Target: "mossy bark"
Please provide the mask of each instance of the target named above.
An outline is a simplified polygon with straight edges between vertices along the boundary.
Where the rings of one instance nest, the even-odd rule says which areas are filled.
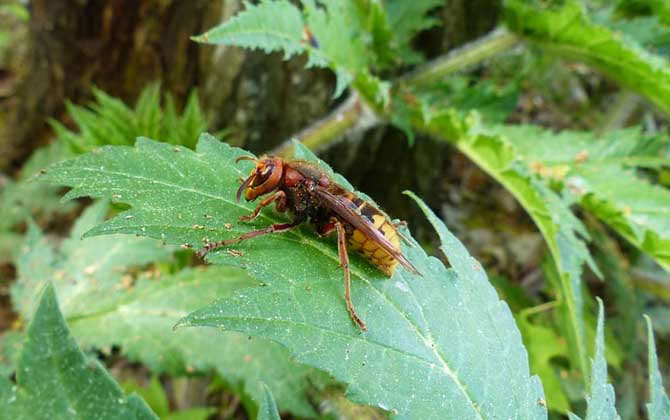
[[[198,46],[189,41],[189,36],[202,31],[216,23],[219,13],[217,3],[206,0],[181,1],[175,0],[150,0],[139,2],[132,0],[119,0],[111,2],[88,0],[32,0],[30,6],[29,35],[29,51],[25,62],[26,70],[14,93],[15,100],[6,121],[7,133],[0,142],[0,171],[15,170],[36,147],[47,142],[49,133],[47,118],[62,118],[65,101],[81,102],[88,98],[94,85],[126,100],[133,100],[142,88],[151,81],[162,80],[164,86],[179,97],[185,96],[190,88],[198,82],[204,60]]]

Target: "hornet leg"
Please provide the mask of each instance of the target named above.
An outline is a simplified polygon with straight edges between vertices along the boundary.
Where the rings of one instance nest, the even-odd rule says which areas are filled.
[[[233,244],[259,236],[271,233],[279,233],[287,231],[296,226],[302,223],[303,220],[297,219],[290,223],[273,224],[265,228],[248,232],[241,235],[235,238],[214,242],[207,244],[196,253],[200,258],[204,258],[207,253],[225,246]]]
[[[259,214],[261,210],[265,207],[269,205],[276,200],[278,209],[281,207],[285,208],[286,194],[281,190],[276,192],[270,196],[262,200],[251,214],[240,217],[239,221],[247,221],[245,222],[253,221]]]
[[[348,311],[352,319],[362,331],[368,330],[365,324],[356,313],[351,300],[351,284],[348,253],[346,247],[346,234],[345,229],[341,222],[337,221],[336,226],[338,237],[338,251],[340,260],[340,264],[344,272],[345,294],[345,299]]]

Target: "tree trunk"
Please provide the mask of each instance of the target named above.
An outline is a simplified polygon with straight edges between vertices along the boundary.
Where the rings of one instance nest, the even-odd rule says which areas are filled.
[[[118,0],[111,2],[88,0],[32,0],[29,25],[29,51],[26,64],[28,69],[15,94],[14,106],[8,118],[7,137],[0,142],[0,171],[16,169],[35,148],[47,140],[48,129],[47,118],[60,118],[63,112],[65,100],[80,102],[88,98],[94,85],[126,100],[132,100],[147,83],[158,79],[179,98],[183,98],[191,87],[197,83],[203,62],[197,45],[189,41],[189,36],[201,32],[216,23],[219,12],[216,2],[205,0],[180,1],[176,0],[147,0],[139,2],[132,0]]]

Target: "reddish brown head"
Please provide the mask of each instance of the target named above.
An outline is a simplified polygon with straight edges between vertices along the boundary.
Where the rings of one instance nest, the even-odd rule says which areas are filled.
[[[241,156],[235,161],[246,160],[250,160],[254,162],[256,166],[250,173],[249,177],[241,185],[237,192],[237,201],[239,202],[243,191],[246,201],[251,201],[262,195],[264,195],[277,189],[281,184],[283,173],[283,161],[280,157],[265,156],[258,159],[248,156]]]

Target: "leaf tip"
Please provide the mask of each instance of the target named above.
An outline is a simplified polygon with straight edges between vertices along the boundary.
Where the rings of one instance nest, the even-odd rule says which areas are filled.
[[[188,326],[187,320],[181,319],[172,327],[172,331],[177,331],[177,330]]]
[[[199,43],[207,43],[209,42],[209,38],[206,32],[202,34],[193,36],[190,37],[191,41],[193,41]]]

